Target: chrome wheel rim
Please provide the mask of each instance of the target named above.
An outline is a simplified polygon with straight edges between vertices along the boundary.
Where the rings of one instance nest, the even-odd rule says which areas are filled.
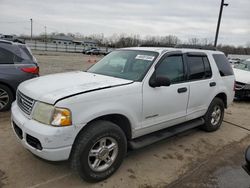
[[[5,107],[6,107],[9,101],[9,97],[8,93],[4,90],[0,88],[0,110],[1,110]]]
[[[118,154],[118,144],[116,140],[110,137],[104,137],[102,138],[96,142],[90,150],[88,156],[88,163],[90,167],[92,170],[97,172],[104,171],[110,167],[114,162]]]
[[[219,122],[221,118],[222,112],[220,106],[216,105],[216,107],[215,105],[212,113],[211,116],[211,124],[213,125],[217,125]]]

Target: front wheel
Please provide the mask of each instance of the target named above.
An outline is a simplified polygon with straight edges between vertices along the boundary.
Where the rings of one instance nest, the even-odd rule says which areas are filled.
[[[201,128],[206,131],[208,132],[212,132],[218,130],[220,127],[222,123],[224,116],[224,105],[223,101],[219,98],[214,98],[209,107],[204,117],[205,122],[202,126]]]
[[[111,122],[105,121],[97,121],[92,123],[87,128],[83,130],[77,138],[73,146],[71,156],[71,165],[74,170],[85,180],[89,182],[95,182],[100,181],[109,177],[118,169],[122,162],[127,150],[127,144],[125,135],[121,128]]]

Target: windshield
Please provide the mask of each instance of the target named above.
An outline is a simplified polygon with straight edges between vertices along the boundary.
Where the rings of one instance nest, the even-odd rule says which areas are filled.
[[[248,71],[250,71],[250,60],[245,60],[247,61],[244,61],[240,63],[237,65],[236,64],[234,68],[243,70]]]
[[[136,81],[141,81],[150,67],[158,56],[157,52],[129,50],[119,50],[113,52],[106,56],[87,71],[88,72],[105,75],[115,77]]]

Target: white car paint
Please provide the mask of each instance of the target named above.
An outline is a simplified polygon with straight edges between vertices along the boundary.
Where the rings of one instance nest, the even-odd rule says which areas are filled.
[[[245,83],[246,84],[250,84],[250,71],[243,70],[235,68],[233,68],[233,69],[235,76],[237,82]],[[249,60],[250,62],[250,59]]]
[[[117,78],[113,78],[108,76],[94,74],[81,71],[75,72],[59,73],[57,74],[44,76],[42,77],[38,77],[32,80],[28,80],[28,81],[23,83],[18,89],[23,93],[29,93],[29,96],[32,96],[33,99],[45,102],[50,104],[54,104],[57,100],[70,95],[97,89],[130,83],[133,81],[131,81]]]
[[[32,152],[37,155],[48,160],[64,160],[68,159],[72,145],[79,131],[89,122],[103,115],[116,114],[120,114],[126,117],[131,124],[131,132],[132,138],[134,138],[174,125],[203,116],[212,100],[218,93],[225,93],[227,97],[227,102],[228,106],[232,102],[234,94],[233,90],[234,80],[234,76],[220,77],[218,69],[212,57],[212,54],[222,54],[222,52],[201,50],[161,48],[128,48],[131,50],[154,51],[160,54],[144,78],[141,82],[135,82],[123,79],[82,72],[74,72],[51,75],[41,77],[22,83],[17,89],[27,96],[33,99],[54,105],[56,107],[61,107],[70,109],[72,114],[73,125],[68,127],[53,127],[48,125],[44,125],[26,116],[24,112],[18,107],[15,101],[12,106],[12,121],[16,124],[23,130],[24,134],[30,134],[39,139],[44,149],[40,151],[32,147],[24,139],[20,142]],[[149,80],[154,71],[154,66],[164,54],[172,51],[191,52],[202,52],[206,53],[210,61],[213,75],[211,79],[174,84],[167,87],[153,88],[148,85]],[[180,87],[188,87],[187,93],[177,94],[176,90]],[[213,88],[209,88],[209,82],[216,81],[217,85]]]

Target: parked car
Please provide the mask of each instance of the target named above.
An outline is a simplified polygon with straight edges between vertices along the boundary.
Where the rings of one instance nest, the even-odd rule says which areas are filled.
[[[102,54],[101,50],[99,49],[89,49],[91,50],[87,50],[85,53],[85,54],[90,55],[98,55]]]
[[[85,180],[91,182],[100,181],[112,175],[120,166],[126,154],[128,148],[136,149],[169,137],[186,130],[199,126],[207,132],[215,131],[220,128],[224,115],[224,109],[230,105],[234,97],[234,76],[233,71],[226,57],[222,52],[205,50],[165,48],[139,48],[119,49],[110,53],[85,72],[80,71],[68,73],[62,73],[41,77],[22,83],[18,88],[17,100],[12,104],[12,124],[14,132],[22,145],[34,154],[44,159],[52,161],[70,160],[71,167]]]
[[[39,76],[39,68],[36,60],[26,45],[3,40],[0,40],[0,111],[5,111],[10,109],[11,104],[16,97],[16,90],[19,84],[24,81]]]
[[[247,164],[243,165],[243,169],[250,175],[250,146],[249,146],[246,151],[245,153],[245,157],[246,163]]]
[[[235,96],[235,97],[240,98],[250,97],[250,59],[248,59],[244,61],[239,63],[240,64],[235,65],[234,68],[233,68],[236,80],[236,84],[235,91],[236,89]]]
[[[85,48],[84,50],[83,48],[82,53],[85,54],[86,52]]]

